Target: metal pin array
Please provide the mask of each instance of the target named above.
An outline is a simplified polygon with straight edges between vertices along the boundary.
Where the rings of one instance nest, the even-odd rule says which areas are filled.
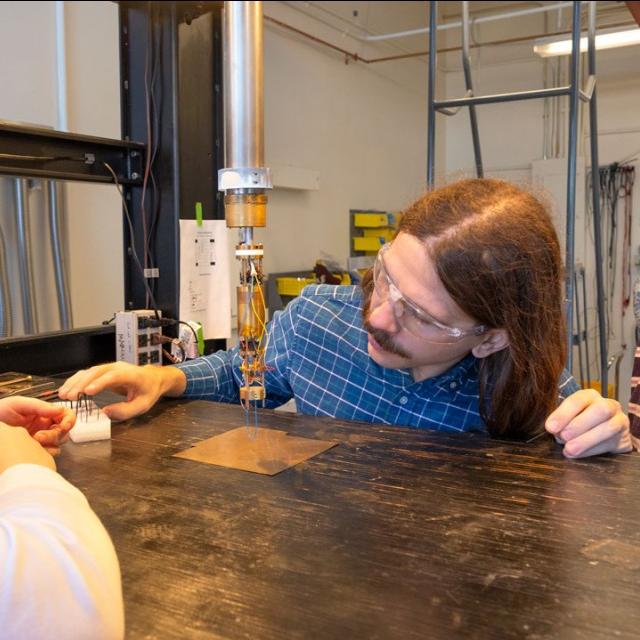
[[[248,401],[244,407],[245,417],[245,425],[248,434],[250,438],[254,438],[257,433],[258,429],[258,402],[256,401],[252,402]],[[253,420],[252,417],[252,407],[253,409]]]
[[[65,406],[69,406],[70,409],[75,412],[78,419],[85,421],[94,416],[99,414],[99,406],[84,393],[79,393],[76,400],[65,400],[61,401]]]

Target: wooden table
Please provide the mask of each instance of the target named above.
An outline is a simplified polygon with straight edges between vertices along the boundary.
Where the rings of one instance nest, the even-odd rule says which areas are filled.
[[[607,456],[583,462],[566,461],[553,443],[544,439],[526,446],[493,441],[478,435],[459,436],[261,411],[260,424],[299,435],[340,441],[340,445],[303,464],[270,477],[173,458],[172,454],[244,422],[240,407],[195,401],[166,401],[141,418],[113,427],[113,440],[66,446],[59,460],[59,471],[83,491],[113,537],[122,567],[128,637],[169,639],[424,638],[634,639],[640,637],[640,455]]]

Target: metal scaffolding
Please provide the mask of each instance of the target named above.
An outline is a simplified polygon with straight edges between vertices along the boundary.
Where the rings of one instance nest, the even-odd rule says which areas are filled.
[[[575,203],[577,154],[578,100],[589,102],[590,128],[590,147],[592,171],[597,171],[599,166],[598,154],[595,41],[596,21],[596,2],[589,2],[588,33],[588,79],[584,91],[579,88],[580,66],[580,40],[581,2],[573,2],[572,31],[572,48],[570,66],[570,84],[566,86],[491,95],[474,95],[469,56],[469,1],[462,1],[462,56],[466,90],[465,96],[457,99],[435,100],[435,90],[437,23],[437,2],[432,0],[430,4],[429,17],[428,125],[427,156],[427,186],[432,187],[434,183],[435,141],[435,112],[450,116],[454,115],[463,107],[468,106],[469,110],[477,177],[483,177],[483,170],[475,106],[480,105],[554,97],[569,96],[569,122],[566,227],[565,288],[566,293],[565,308],[568,350],[567,357],[567,370],[572,370],[574,341],[573,318],[575,267]],[[600,378],[602,395],[606,396],[608,392],[608,362],[602,251],[600,197],[599,181],[594,179],[592,185],[597,303],[600,356]]]

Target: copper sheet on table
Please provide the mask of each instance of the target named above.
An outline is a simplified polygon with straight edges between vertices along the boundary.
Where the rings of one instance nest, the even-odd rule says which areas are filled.
[[[298,437],[279,430],[243,426],[205,440],[186,450],[173,455],[177,457],[220,466],[269,475],[273,475],[319,454],[339,443],[335,442]]]

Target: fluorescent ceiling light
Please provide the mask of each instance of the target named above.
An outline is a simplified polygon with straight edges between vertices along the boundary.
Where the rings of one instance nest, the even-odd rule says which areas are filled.
[[[636,45],[640,44],[640,28],[632,28],[632,29],[612,31],[603,30],[597,33],[595,40],[596,49],[600,50],[628,46]],[[572,41],[570,37],[562,40],[553,39],[547,40],[539,40],[534,46],[534,52],[542,57],[546,57],[566,55],[570,55],[572,48]],[[587,37],[583,36],[580,40],[580,52],[586,52],[588,47]]]

